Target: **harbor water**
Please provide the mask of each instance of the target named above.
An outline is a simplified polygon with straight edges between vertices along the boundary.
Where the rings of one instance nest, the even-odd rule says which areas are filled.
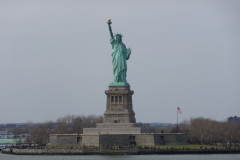
[[[0,160],[114,160],[163,160],[240,160],[240,154],[208,154],[182,155],[108,155],[110,156],[104,155],[63,155],[65,156],[59,155],[14,155],[4,154],[0,153]]]

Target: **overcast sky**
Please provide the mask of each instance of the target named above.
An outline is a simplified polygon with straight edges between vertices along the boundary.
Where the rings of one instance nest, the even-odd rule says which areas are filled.
[[[43,122],[56,119],[69,114],[79,115],[80,114],[87,115],[91,114],[102,115],[106,108],[106,96],[104,91],[108,89],[109,83],[113,81],[111,55],[110,37],[107,24],[107,19],[112,18],[112,28],[114,33],[119,32],[124,34],[123,42],[133,50],[131,56],[127,63],[128,67],[127,80],[134,91],[133,100],[133,108],[136,114],[136,122],[163,122],[176,123],[178,105],[184,112],[179,116],[179,121],[193,117],[203,117],[223,121],[230,116],[240,116],[240,5],[240,1],[236,0],[157,0],[140,0],[136,1],[124,0],[119,1],[107,0],[98,1],[94,0],[68,0],[64,1],[56,0],[0,0],[0,123],[23,123],[28,121]]]

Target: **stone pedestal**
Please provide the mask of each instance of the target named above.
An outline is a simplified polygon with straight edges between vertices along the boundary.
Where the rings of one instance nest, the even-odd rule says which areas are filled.
[[[104,114],[103,124],[104,123],[136,123],[135,114],[133,110],[132,97],[132,96],[134,93],[134,91],[130,90],[130,86],[109,86],[105,93],[107,96],[106,110]]]
[[[55,146],[60,145],[64,145],[71,146],[69,145],[92,146],[129,146],[133,145],[146,146],[152,146],[166,144],[187,144],[187,138],[186,134],[176,133],[156,133],[153,127],[145,125],[141,123],[136,123],[135,114],[133,110],[132,97],[134,93],[130,88],[130,86],[109,86],[108,90],[104,91],[107,96],[106,110],[104,116],[103,123],[97,123],[96,128],[83,128],[83,134],[71,134],[73,135],[65,134],[51,134],[50,139],[50,144]]]
[[[96,128],[83,128],[83,134],[86,135],[104,134],[141,134],[142,132],[142,124],[138,123],[97,123]]]

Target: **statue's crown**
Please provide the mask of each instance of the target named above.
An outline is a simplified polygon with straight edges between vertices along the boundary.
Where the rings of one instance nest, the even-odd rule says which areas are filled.
[[[124,37],[121,33],[117,33],[116,35],[115,33],[115,37],[120,36],[120,37]]]

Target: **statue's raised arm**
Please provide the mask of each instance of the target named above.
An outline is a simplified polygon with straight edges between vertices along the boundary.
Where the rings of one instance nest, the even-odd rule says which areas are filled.
[[[109,19],[107,23],[109,28],[110,36],[112,38],[114,38],[113,35],[111,27],[112,21],[111,23],[111,19]]]

